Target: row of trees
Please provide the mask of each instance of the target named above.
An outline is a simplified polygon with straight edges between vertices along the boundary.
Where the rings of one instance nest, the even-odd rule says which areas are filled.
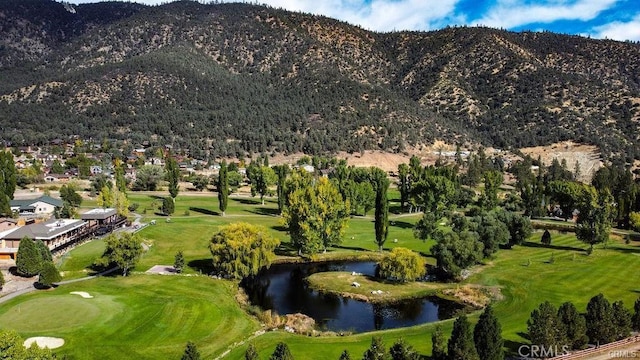
[[[50,287],[56,282],[60,281],[61,277],[53,262],[52,254],[47,246],[40,240],[33,240],[25,236],[20,242],[16,258],[16,264],[17,272],[20,276],[29,277],[39,275],[38,283],[46,287]]]
[[[42,349],[35,344],[28,348],[24,347],[24,339],[16,332],[12,330],[0,330],[0,358],[14,360],[31,360],[35,359],[42,360],[54,360],[58,358],[47,348]]]
[[[541,304],[531,314],[530,318],[527,322],[528,332],[531,343],[553,348],[562,348],[567,345],[570,349],[582,349],[589,343],[599,345],[622,339],[628,337],[632,330],[640,330],[640,298],[635,302],[633,314],[625,308],[622,301],[617,301],[611,304],[601,293],[590,299],[584,314],[579,313],[574,304],[570,302],[564,303],[557,309],[548,301]]]
[[[12,154],[5,150],[0,150],[0,216],[13,216],[10,205],[10,201],[13,199],[16,186],[16,170]]]

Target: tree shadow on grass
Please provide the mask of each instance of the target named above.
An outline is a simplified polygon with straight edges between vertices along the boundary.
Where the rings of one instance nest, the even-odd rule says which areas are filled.
[[[288,256],[296,256],[297,254],[297,250],[292,243],[288,242],[282,242],[274,251],[275,255]]]
[[[516,355],[518,354],[518,350],[521,346],[526,345],[524,342],[521,342],[509,340],[504,340],[504,347],[507,348],[507,353],[508,353]]]
[[[261,205],[261,203],[260,199],[239,198],[233,198],[229,200],[238,202],[245,205]]]
[[[197,207],[189,207],[189,210],[194,212],[206,215],[218,216],[221,214],[216,211],[211,210],[203,208]]]
[[[395,227],[403,229],[410,229],[415,227],[415,225],[411,223],[404,221],[392,220],[388,223],[391,227]]]
[[[277,231],[286,232],[288,231],[288,227],[287,227],[283,225],[274,225],[270,227],[272,228],[272,229]]]
[[[332,247],[336,249],[350,250],[363,251],[370,251],[370,250],[365,248],[352,246],[338,245],[333,245]]]
[[[259,207],[261,208],[249,209],[251,210],[244,210],[247,212],[260,215],[271,216],[278,216],[279,214],[279,209]]]
[[[578,247],[566,246],[552,245],[554,244],[548,245],[527,241],[522,244],[522,246],[536,248],[543,248],[555,250],[574,251],[579,251],[583,252],[587,249],[580,248]]]
[[[188,267],[203,274],[209,274],[213,272],[214,270],[213,263],[212,259],[208,258],[204,258],[206,259],[200,259],[189,261],[187,264]]]

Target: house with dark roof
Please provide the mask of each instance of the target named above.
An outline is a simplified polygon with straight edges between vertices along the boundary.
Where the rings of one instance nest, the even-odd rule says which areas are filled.
[[[45,222],[32,224],[14,228],[0,232],[0,259],[15,259],[19,246],[20,240],[26,237],[35,240],[42,240],[47,247],[53,252],[62,249],[91,235],[86,222],[82,220],[72,219],[52,219]]]
[[[11,200],[10,205],[12,211],[18,213],[22,217],[49,217],[54,214],[55,210],[63,207],[63,200],[57,199],[44,195],[37,198],[29,199],[17,199]]]

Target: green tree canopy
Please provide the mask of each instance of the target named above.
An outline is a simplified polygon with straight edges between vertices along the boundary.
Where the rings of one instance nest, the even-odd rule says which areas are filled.
[[[448,342],[448,359],[463,360],[480,360],[474,343],[473,332],[470,324],[465,315],[462,315],[455,320],[451,336]]]
[[[288,226],[292,242],[300,253],[313,254],[341,242],[343,233],[348,221],[349,213],[349,201],[345,202],[335,186],[327,178],[320,178],[314,181],[307,182],[304,177],[291,176],[293,180],[289,182],[288,188],[289,192],[287,206],[283,214],[284,223]]]
[[[159,183],[164,177],[164,172],[162,167],[155,165],[144,165],[137,169],[136,174],[136,179],[133,188],[134,190],[145,191],[155,191]]]
[[[220,166],[219,174],[217,183],[217,187],[219,204],[219,208],[223,217],[228,206],[229,186],[228,171],[227,164],[224,159]]]
[[[293,360],[294,358],[291,353],[287,344],[283,342],[279,342],[276,346],[274,353],[270,356],[269,360]]]
[[[222,273],[233,277],[239,279],[257,274],[261,268],[269,266],[275,257],[274,250],[279,244],[278,240],[269,235],[265,228],[245,223],[233,223],[221,228],[219,232],[214,235],[211,240],[209,246],[210,251],[213,257],[213,264],[216,269]]]
[[[172,197],[165,197],[163,200],[161,209],[163,214],[168,215],[172,215],[175,211],[175,203]]]
[[[177,273],[181,273],[183,271],[185,264],[185,259],[182,251],[178,251],[175,256],[174,259],[174,267]]]
[[[119,267],[122,271],[123,276],[127,276],[130,270],[135,267],[136,264],[143,252],[142,240],[137,233],[121,233],[115,234],[111,233],[105,240],[106,248],[101,258],[96,261],[97,264],[102,266],[115,265]]]
[[[401,282],[408,282],[413,281],[424,276],[426,272],[426,260],[419,254],[409,249],[400,247],[396,247],[387,255],[382,259],[379,265],[380,276],[386,279]]]
[[[586,318],[587,334],[590,342],[594,344],[604,344],[615,340],[616,331],[616,327],[614,323],[612,309],[610,304],[603,294],[599,294],[591,298],[587,306]]]
[[[488,305],[480,316],[479,320],[474,329],[474,343],[480,359],[485,360],[500,360],[504,359],[504,353],[503,349],[504,341],[502,337],[502,333],[501,326],[493,310],[492,306]]]
[[[586,321],[583,315],[579,313],[574,304],[570,302],[566,302],[562,304],[558,310],[558,318],[560,323],[564,324],[565,333],[565,337],[572,349],[582,349],[588,342],[588,338],[586,334]]]
[[[527,322],[528,333],[531,344],[542,345],[549,348],[561,348],[568,343],[565,337],[566,332],[563,323],[561,323],[556,309],[549,301],[543,303],[536,309],[532,311],[530,318]]]
[[[186,344],[181,360],[200,360],[201,356],[197,348],[196,344],[190,341]]]
[[[388,215],[389,207],[387,194],[389,185],[389,181],[385,172],[377,168],[371,168],[371,175],[374,179],[376,196],[375,199],[375,218],[374,222],[375,236],[375,240],[379,250],[382,251],[383,246],[387,239],[388,235]]]
[[[408,344],[402,339],[397,340],[391,347],[389,351],[392,360],[417,360],[421,359],[420,355],[416,352],[412,346]]]
[[[168,183],[169,192],[172,199],[176,198],[179,192],[180,170],[178,165],[175,159],[168,153],[165,160],[165,176]]]
[[[363,356],[362,360],[389,360],[389,355],[386,350],[382,337],[376,336],[372,338],[370,347],[366,350]]]
[[[62,278],[58,270],[55,266],[52,261],[44,261],[40,272],[39,277],[38,283],[46,287],[51,287],[53,284],[62,280]]]
[[[432,360],[447,360],[447,345],[441,325],[437,325],[433,332],[431,337],[432,345]]]
[[[42,265],[42,256],[37,246],[33,240],[27,237],[21,239],[16,257],[16,265],[18,274],[26,277],[30,277],[38,274]]]
[[[250,343],[245,353],[245,357],[244,355],[245,360],[257,360],[259,359],[259,355],[255,346],[253,343]]]
[[[479,262],[483,257],[483,250],[484,246],[478,239],[477,233],[468,231],[460,232],[446,232],[448,233],[439,232],[436,236],[436,243],[431,249],[431,253],[436,259],[438,269],[448,277],[453,278],[458,278],[463,270]]]

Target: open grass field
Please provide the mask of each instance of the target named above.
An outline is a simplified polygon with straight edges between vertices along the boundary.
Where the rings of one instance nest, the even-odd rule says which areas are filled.
[[[193,340],[204,357],[209,358],[220,353],[233,342],[251,334],[259,328],[258,323],[239,308],[234,298],[238,287],[228,281],[214,281],[206,277],[166,276],[155,275],[135,275],[125,278],[118,277],[105,278],[65,285],[54,290],[28,294],[0,306],[0,328],[14,328],[24,337],[39,336],[54,336],[64,338],[67,344],[55,352],[71,359],[179,359],[187,341]],[[71,291],[86,291],[95,297],[90,300],[70,294]]]
[[[68,342],[56,352],[71,359],[178,359],[187,341],[194,341],[205,358],[214,358],[233,344],[249,337],[259,328],[258,322],[240,308],[235,299],[236,287],[235,283],[196,276],[166,276],[135,274],[130,277],[107,277],[62,286],[52,291],[43,291],[24,295],[0,305],[0,328],[13,328],[23,336],[54,336],[63,338]],[[591,297],[601,292],[611,301],[622,299],[629,309],[640,293],[640,247],[637,243],[625,244],[621,239],[612,239],[607,248],[599,246],[591,256],[585,256],[586,246],[575,239],[573,234],[554,233],[551,246],[540,245],[540,233],[535,233],[525,245],[509,250],[502,250],[492,259],[473,269],[473,275],[461,284],[476,284],[500,287],[503,299],[494,304],[509,349],[514,350],[525,341],[526,323],[532,310],[547,299],[557,306],[566,301],[573,301],[582,312]],[[263,207],[256,198],[232,198],[225,218],[217,213],[217,199],[213,196],[179,196],[176,212],[169,223],[151,210],[142,211],[155,200],[152,196],[131,194],[131,201],[140,203],[139,213],[143,214],[144,220],[157,219],[157,225],[144,228],[140,234],[151,241],[151,247],[134,270],[140,273],[157,264],[172,264],[175,252],[184,251],[188,275],[204,271],[211,262],[207,243],[220,226],[231,222],[244,221],[266,226],[282,243],[281,256],[292,255],[286,232],[276,214],[276,205],[270,198]],[[264,358],[268,358],[278,341],[286,341],[296,359],[337,359],[343,349],[349,349],[353,358],[360,358],[375,333],[313,338],[278,331],[266,333],[252,340]],[[373,224],[371,215],[351,218],[342,246],[330,250],[330,254],[358,254],[377,249],[373,239]],[[390,215],[393,222],[385,248],[404,246],[428,255],[432,243],[413,239],[412,226],[420,217],[416,215]],[[95,241],[78,247],[61,259],[60,266],[66,279],[80,277],[102,251],[103,242]],[[433,323],[410,328],[380,331],[388,347],[398,338],[403,338],[423,354],[430,354]],[[243,359],[246,343],[234,348],[224,359]],[[70,295],[70,291],[86,291],[95,296],[92,300]],[[452,320],[442,322],[446,334],[450,333]],[[476,322],[477,312],[470,317]]]

